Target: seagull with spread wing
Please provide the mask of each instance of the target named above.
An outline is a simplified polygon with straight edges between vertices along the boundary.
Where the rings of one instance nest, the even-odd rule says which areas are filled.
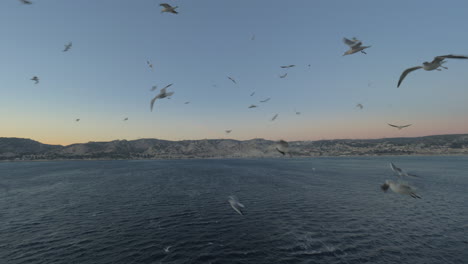
[[[65,44],[65,48],[64,48],[63,52],[66,52],[71,49],[72,45],[72,42],[67,43],[69,44]]]
[[[286,73],[282,75],[279,75],[279,78],[285,78],[286,77],[288,73]]]
[[[290,68],[295,67],[295,65],[286,65],[285,66],[281,66],[279,67],[287,69]]]
[[[233,131],[231,130],[225,130],[226,135],[227,134],[229,134]]]
[[[360,108],[362,110],[363,109],[363,105],[360,103],[356,105],[356,108]]]
[[[32,76],[34,77],[29,80],[35,81],[35,84],[38,84],[39,82],[39,77],[36,76]]]
[[[284,141],[285,140],[281,140],[276,143],[275,149],[284,156],[284,155],[289,154],[291,157],[291,154],[289,152],[289,146],[288,142]]]
[[[422,198],[416,194],[414,189],[410,186],[404,183],[395,182],[387,179],[383,185],[381,185],[381,189],[385,192],[390,188],[393,192],[405,195],[409,195],[414,198],[420,198],[418,199]]]
[[[31,3],[32,5],[32,2],[28,0],[19,0],[21,3],[30,5]]]
[[[231,206],[238,214],[242,215],[244,214],[242,209],[246,207],[245,206],[239,202],[239,201],[236,196],[229,196],[229,197],[228,201]]]
[[[271,120],[272,121],[276,120],[278,116],[278,114],[275,114]]]
[[[393,171],[398,174],[398,177],[403,178],[404,176],[419,177],[416,175],[407,173],[407,172],[400,168],[395,165],[396,164],[390,163],[390,166]]]
[[[363,53],[364,54],[368,54],[363,50],[372,47],[370,46],[362,46],[362,42],[357,39],[354,36],[351,40],[346,38],[343,38],[343,42],[351,48],[343,54],[343,56],[353,54],[359,52]]]
[[[436,70],[441,71],[440,67],[441,68],[448,69],[448,68],[441,65],[447,62],[443,60],[448,59],[468,59],[468,57],[466,56],[454,55],[441,55],[443,56],[438,56],[433,59],[432,62],[423,62],[423,66],[418,66],[406,69],[401,75],[397,85],[398,88],[400,86],[402,82],[408,74],[416,70],[421,69],[428,71]]]
[[[238,84],[237,83],[232,77],[228,76],[226,77],[233,82],[234,84]]]
[[[256,108],[257,106],[252,104],[253,105],[251,105],[247,108]]]
[[[266,99],[259,101],[262,103],[268,102],[271,98],[266,98]]]
[[[174,10],[179,7],[177,6],[173,7],[170,5],[166,3],[162,3],[159,5],[163,7],[163,10],[162,8],[161,13],[167,12],[169,13],[178,14],[178,12]]]
[[[173,95],[175,93],[173,92],[166,92],[167,88],[173,84],[171,84],[165,87],[166,88],[161,89],[159,94],[151,100],[150,108],[152,112],[154,104],[157,99],[162,99]]]
[[[412,124],[405,125],[401,126],[390,124],[388,123],[389,126],[397,128],[400,130],[407,127],[411,126]]]

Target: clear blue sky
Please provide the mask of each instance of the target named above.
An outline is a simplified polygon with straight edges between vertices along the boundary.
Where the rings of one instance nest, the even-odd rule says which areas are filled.
[[[157,138],[173,140],[186,139],[221,138],[247,139],[259,137],[268,139],[309,140],[328,138],[370,138],[468,132],[466,117],[468,110],[468,61],[449,60],[446,65],[450,70],[428,72],[420,70],[410,74],[399,89],[395,88],[402,70],[430,60],[435,56],[449,54],[468,55],[468,37],[466,33],[468,1],[333,1],[271,1],[167,0],[170,4],[179,6],[179,15],[160,13],[159,0],[33,0],[33,5],[22,5],[18,0],[1,0],[0,5],[0,123],[0,137],[27,137],[47,143],[62,144],[120,139]],[[164,86],[169,83],[175,83],[170,89],[175,92],[174,97],[156,102],[154,111],[150,112],[149,103],[155,93],[149,91],[152,85]],[[342,56],[348,47],[341,42],[343,37],[357,37],[370,47],[365,54]],[[414,124],[410,128],[400,131],[388,127],[385,123]],[[68,41],[74,42],[70,52],[61,52]],[[38,75],[41,82],[36,86],[29,78]],[[295,64],[295,68],[283,70],[280,65]],[[154,64],[154,72],[147,67],[146,59]],[[237,86],[228,80],[227,75],[236,78]],[[257,102],[268,97],[273,98],[267,104]],[[365,105],[362,111],[355,108],[357,102]],[[248,109],[249,104],[257,104],[260,108]],[[286,72],[288,76],[282,80],[277,76]],[[279,118],[273,122],[269,121],[277,112]],[[226,129],[234,130],[228,135],[223,134]],[[303,113],[297,117],[293,109]]]

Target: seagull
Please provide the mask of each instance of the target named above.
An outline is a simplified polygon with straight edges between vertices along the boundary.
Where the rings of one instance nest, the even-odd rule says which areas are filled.
[[[70,43],[66,44],[64,49],[63,52],[67,52],[69,49],[70,51],[70,49],[72,46],[72,42],[68,42]]]
[[[225,133],[228,134],[232,132],[232,130],[225,130]]]
[[[390,166],[393,171],[398,174],[398,177],[402,178],[404,176],[418,177],[417,175],[411,174],[410,174],[406,172],[400,168],[396,167],[393,163],[390,163]]]
[[[39,78],[37,76],[33,76],[33,78],[29,79],[35,81],[35,84],[38,84],[39,82]]]
[[[274,118],[271,119],[271,121],[277,120],[276,119],[278,116],[278,114],[274,114],[276,115],[272,117]]]
[[[282,68],[291,68],[296,66],[294,65],[287,65],[283,66],[279,66]]]
[[[78,122],[81,120],[79,119],[74,120],[77,122]]]
[[[128,117],[126,117],[126,119],[125,117],[123,121],[127,121],[128,119]]]
[[[147,64],[151,69],[152,71],[153,69],[153,65],[154,64],[150,63],[151,62],[147,60]]]
[[[361,109],[362,110],[363,109],[363,105],[360,103],[356,105],[356,107]]]
[[[294,111],[296,115],[300,115],[302,113],[295,110],[297,109],[294,109]]]
[[[265,99],[259,102],[263,103],[267,102],[272,98],[268,98],[266,99]]]
[[[172,246],[168,246],[164,248],[164,252],[167,253],[169,253],[169,251]]]
[[[251,105],[247,108],[256,108],[257,106],[252,104],[253,105]]]
[[[155,84],[153,87],[152,85],[151,91],[155,91],[157,88],[157,86]]]
[[[27,0],[19,0],[21,3],[30,5],[31,3],[32,5],[32,2]]]
[[[407,127],[411,126],[412,124],[405,125],[401,126],[390,124],[388,123],[389,126],[397,128],[400,130]]]
[[[229,196],[229,197],[228,201],[231,206],[235,211],[241,215],[244,215],[242,209],[243,208],[245,208],[245,206],[239,202],[239,201],[236,196]]]
[[[159,5],[163,7],[163,10],[162,8],[161,13],[167,12],[169,13],[178,14],[178,12],[174,10],[179,7],[177,6],[173,7],[170,5],[166,3],[162,3]]]
[[[417,195],[412,187],[406,184],[402,183],[394,182],[390,180],[386,180],[384,184],[382,186],[381,184],[381,189],[385,192],[390,188],[393,192],[406,195],[409,195],[414,198],[421,198],[421,197]]]
[[[183,104],[189,104],[191,102],[188,101]]]
[[[359,52],[366,54],[368,53],[364,52],[364,49],[372,47],[370,46],[361,46],[362,44],[362,42],[357,39],[353,37],[352,40],[346,39],[348,38],[343,38],[343,42],[351,48],[343,54],[343,56],[353,54]]]
[[[419,69],[423,69],[427,71],[429,71],[436,70],[441,71],[440,67],[445,69],[449,69],[448,68],[441,65],[447,62],[443,60],[448,59],[468,59],[468,57],[466,56],[454,55],[441,55],[443,56],[438,56],[434,58],[432,62],[423,62],[423,66],[418,66],[406,69],[401,75],[399,80],[398,83],[397,87],[399,87],[406,76],[411,72]]]
[[[173,92],[166,92],[166,90],[168,86],[164,87],[166,88],[161,89],[159,94],[151,100],[151,102],[150,107],[152,112],[154,104],[157,99],[161,99],[165,98],[169,96],[171,96],[175,93]]]
[[[280,78],[285,78],[286,77],[288,73],[286,73],[282,75],[279,75]]]
[[[255,93],[255,91],[251,93],[250,96],[253,96]]]
[[[276,145],[275,149],[284,156],[287,153],[289,153],[289,146],[288,142],[284,141],[285,140],[281,140],[277,142]]]
[[[253,34],[251,38],[252,41],[255,40],[255,34]]]
[[[233,82],[233,83],[237,84],[237,82],[232,78],[228,76],[227,78]]]

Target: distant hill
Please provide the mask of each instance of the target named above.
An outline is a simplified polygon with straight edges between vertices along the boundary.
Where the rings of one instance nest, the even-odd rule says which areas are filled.
[[[275,141],[256,139],[241,141],[229,139],[215,139],[172,141],[154,139],[120,140],[105,142],[91,142],[80,144],[74,144],[66,146],[44,144],[29,139],[15,138],[0,138],[0,160],[75,159],[158,159],[181,158],[238,158],[261,157],[278,157],[282,155],[275,150]],[[319,156],[402,155],[433,155],[468,154],[468,134],[460,135],[443,135],[409,138],[392,138],[357,140],[351,139],[308,141],[299,141],[289,142],[294,156],[311,157]]]

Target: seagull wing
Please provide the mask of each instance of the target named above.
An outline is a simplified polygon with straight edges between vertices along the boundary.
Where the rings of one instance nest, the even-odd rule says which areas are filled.
[[[440,62],[445,59],[468,59],[468,57],[467,56],[457,55],[441,55],[443,56],[439,56],[435,57],[433,61],[431,62],[433,63],[437,62],[436,63]]]
[[[232,78],[228,76],[228,79],[232,81],[233,83],[237,84],[235,80]]]
[[[162,3],[159,5],[165,8],[172,8],[172,6],[166,3]]]
[[[423,68],[422,66],[418,66],[410,68],[409,68],[404,71],[401,75],[399,80],[398,83],[397,87],[399,87],[404,79],[410,72]]]
[[[175,92],[168,92],[167,94],[166,92],[166,97],[172,96],[174,93]]]
[[[166,91],[164,90],[172,86],[174,84],[172,83],[170,84],[169,84],[162,89],[162,90]]]
[[[388,125],[392,127],[399,128],[399,126],[391,124],[388,123]]]
[[[399,126],[399,128],[405,128],[410,126],[413,124],[407,124],[409,125]]]
[[[346,38],[343,38],[343,42],[347,45],[351,47],[355,46],[357,42],[357,41],[350,40]]]

